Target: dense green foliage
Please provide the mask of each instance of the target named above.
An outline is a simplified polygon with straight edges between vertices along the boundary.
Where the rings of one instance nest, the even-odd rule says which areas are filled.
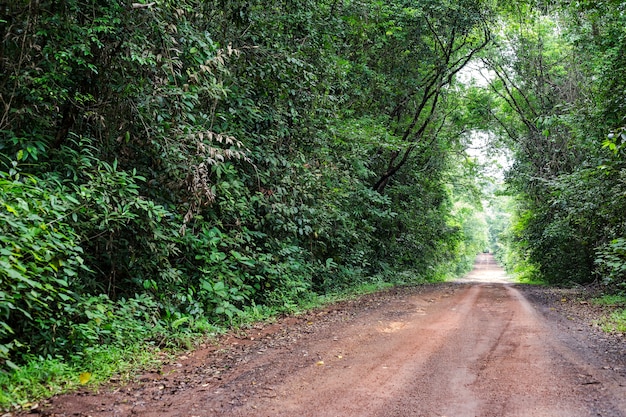
[[[580,2],[547,5],[523,2],[510,7],[502,13],[503,30],[493,49],[484,55],[483,61],[493,76],[489,89],[482,97],[493,131],[497,132],[501,145],[513,150],[515,162],[507,175],[508,189],[517,202],[514,226],[508,240],[516,253],[509,258],[540,278],[553,283],[586,283],[597,280],[618,289],[626,283],[626,255],[623,238],[626,234],[624,142],[624,113],[623,108],[625,40],[623,2]]]
[[[369,282],[405,282],[440,279],[467,270],[475,253],[486,247],[486,225],[480,217],[472,164],[462,156],[475,118],[465,105],[466,90],[455,82],[455,75],[490,42],[491,9],[481,1],[446,2],[427,0],[413,3],[304,0],[285,2],[184,0],[147,2],[72,0],[62,2],[21,0],[0,5],[0,96],[3,105],[0,114],[0,359],[8,369],[38,357],[54,360],[78,360],[98,345],[121,346],[130,338],[162,346],[171,330],[200,331],[260,309],[289,310],[307,298]]]
[[[528,280],[586,283],[597,279],[619,293],[626,284],[626,126],[624,110],[626,39],[624,5],[619,1],[546,3],[529,1],[498,4],[484,0],[395,2],[342,0],[248,1],[179,1],[19,0],[0,5],[0,354],[2,377],[47,363],[50,368],[77,369],[100,360],[103,349],[136,351],[136,342],[160,346],[184,342],[195,335],[251,317],[291,310],[314,297],[369,284],[439,280],[468,270],[476,253],[488,249]],[[488,138],[492,151],[506,149],[513,158],[503,186],[466,151],[477,138]],[[468,67],[482,68],[486,79],[475,85],[460,83]],[[0,398],[5,405],[16,399],[10,395]]]

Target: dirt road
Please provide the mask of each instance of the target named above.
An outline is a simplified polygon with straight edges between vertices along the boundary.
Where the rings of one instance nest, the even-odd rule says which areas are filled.
[[[626,416],[626,382],[623,344],[610,356],[604,356],[604,346],[590,327],[561,317],[547,305],[532,305],[517,287],[510,284],[488,256],[483,256],[473,273],[459,282],[391,291],[337,304],[326,309],[298,317],[284,318],[273,324],[259,326],[221,340],[219,346],[208,346],[181,358],[158,374],[142,376],[137,383],[98,395],[85,393],[57,398],[43,410],[44,415],[61,416],[334,416],[481,416]]]

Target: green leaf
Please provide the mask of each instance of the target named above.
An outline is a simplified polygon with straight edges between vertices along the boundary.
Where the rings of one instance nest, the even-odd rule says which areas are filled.
[[[4,271],[7,275],[9,277],[25,283],[34,288],[42,288],[41,283],[35,281],[30,279],[9,266],[7,269],[5,262],[2,262]]]
[[[187,323],[190,319],[190,317],[188,316],[183,316],[183,317],[176,319],[178,320],[173,321],[171,325],[172,327],[172,328],[176,329],[182,325],[182,324]]]

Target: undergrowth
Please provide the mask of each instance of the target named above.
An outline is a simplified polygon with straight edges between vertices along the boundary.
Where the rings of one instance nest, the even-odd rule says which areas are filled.
[[[137,343],[122,348],[111,346],[104,346],[90,349],[79,359],[67,361],[60,358],[50,358],[33,357],[24,365],[9,372],[0,372],[0,407],[6,411],[13,409],[28,409],[35,408],[40,400],[49,397],[74,390],[85,385],[96,387],[114,378],[121,382],[128,382],[140,369],[158,369],[163,361],[170,356],[167,352],[157,348],[151,348],[142,343]]]
[[[601,319],[599,323],[603,331],[611,333],[615,332],[620,333],[626,333],[626,295],[620,294],[608,294],[591,300],[594,304],[603,306],[614,307],[617,309]]]
[[[603,318],[600,322],[601,327],[605,332],[612,333],[626,333],[626,309],[620,309]]]
[[[614,294],[606,294],[602,296],[594,299],[593,298],[593,303],[597,305],[610,306],[622,307],[626,307],[626,295]]]

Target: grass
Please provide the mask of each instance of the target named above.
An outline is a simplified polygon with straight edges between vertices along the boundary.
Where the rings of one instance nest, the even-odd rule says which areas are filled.
[[[599,321],[599,323],[603,331],[611,333],[626,333],[626,295],[605,295],[593,299],[592,302],[597,305],[610,307],[614,307],[617,309],[606,316]]]
[[[603,331],[610,333],[626,333],[626,309],[620,309],[607,316],[600,320],[600,325]]]
[[[538,286],[544,286],[548,285],[545,281],[537,278],[533,276],[516,276],[515,279],[518,283],[522,284]]]
[[[0,408],[5,410],[16,409],[29,409],[34,407],[38,401],[66,392],[72,391],[87,384],[96,387],[108,381],[115,375],[122,382],[129,381],[136,372],[143,369],[160,367],[164,358],[170,357],[164,352],[155,348],[147,348],[145,344],[137,344],[123,348],[113,346],[90,348],[83,357],[70,362],[59,358],[49,358],[33,357],[24,365],[15,370],[8,372],[0,372]]]
[[[607,306],[622,307],[626,307],[626,295],[616,295],[604,295],[600,297],[592,299],[592,302],[597,305]]]

